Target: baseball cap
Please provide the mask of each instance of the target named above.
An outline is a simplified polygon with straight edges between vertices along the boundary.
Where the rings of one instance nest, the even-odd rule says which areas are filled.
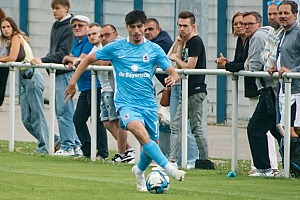
[[[77,21],[85,22],[89,24],[90,24],[90,19],[88,17],[81,15],[76,15],[70,20],[70,24],[72,24],[74,20],[79,20]]]

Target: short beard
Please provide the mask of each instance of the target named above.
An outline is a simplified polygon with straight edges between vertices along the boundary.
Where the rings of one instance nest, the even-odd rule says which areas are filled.
[[[140,43],[141,39],[137,40],[134,40],[135,43],[138,44]]]

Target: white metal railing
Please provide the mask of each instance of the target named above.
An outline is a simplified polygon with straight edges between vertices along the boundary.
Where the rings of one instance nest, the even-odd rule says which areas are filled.
[[[238,76],[263,77],[269,77],[268,72],[258,72],[242,71],[233,73],[220,69],[181,69],[176,71],[180,74],[182,81],[182,155],[182,167],[187,168],[187,131],[188,105],[188,76],[192,74],[217,75],[232,75],[232,93],[233,97],[232,104],[232,145],[231,168],[232,172],[237,170],[237,146],[238,128],[237,124],[238,120]],[[55,69],[67,69],[61,64],[41,64],[32,66],[28,63],[11,62],[9,63],[0,63],[0,67],[10,67],[10,82],[15,83],[15,76],[16,68],[23,67],[27,67],[46,68],[50,70],[50,101],[49,105],[50,109],[49,138],[49,154],[54,155],[54,130],[55,108]],[[97,71],[112,71],[112,66],[89,66],[88,69],[92,71],[92,120],[91,143],[91,160],[96,161],[96,122],[97,117],[96,110],[97,102],[96,94],[97,96],[96,85]],[[284,146],[285,144],[284,153],[284,167],[285,177],[289,177],[290,164],[290,113],[291,115],[290,105],[287,103],[285,105],[285,121]],[[14,151],[14,119],[15,107],[15,98],[10,98],[9,113],[10,118],[9,145],[9,151]],[[290,102],[291,94],[291,82],[292,78],[300,78],[300,73],[284,73],[283,75],[285,82],[285,102],[286,102]],[[15,97],[15,84],[10,84],[10,97]],[[157,73],[164,73],[161,69],[157,69]],[[273,76],[278,78],[278,73],[274,73]],[[136,159],[138,160],[139,153],[137,153]],[[140,148],[136,148],[137,152]]]

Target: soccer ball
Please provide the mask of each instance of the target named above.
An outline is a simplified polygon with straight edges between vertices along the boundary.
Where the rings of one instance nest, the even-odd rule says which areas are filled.
[[[154,170],[147,176],[146,180],[146,184],[147,188],[150,193],[159,194],[166,192],[169,189],[170,185],[170,179],[168,175],[164,172],[159,170]]]

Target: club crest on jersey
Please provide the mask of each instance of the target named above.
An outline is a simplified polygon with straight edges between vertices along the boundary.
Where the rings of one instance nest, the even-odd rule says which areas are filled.
[[[124,117],[124,121],[128,120],[129,118],[129,114],[125,114]]]
[[[148,54],[144,54],[143,57],[143,62],[147,63],[148,61],[149,63],[149,58]]]
[[[139,67],[137,66],[139,65],[135,65],[135,64],[131,66],[131,70],[134,72],[137,72]]]

